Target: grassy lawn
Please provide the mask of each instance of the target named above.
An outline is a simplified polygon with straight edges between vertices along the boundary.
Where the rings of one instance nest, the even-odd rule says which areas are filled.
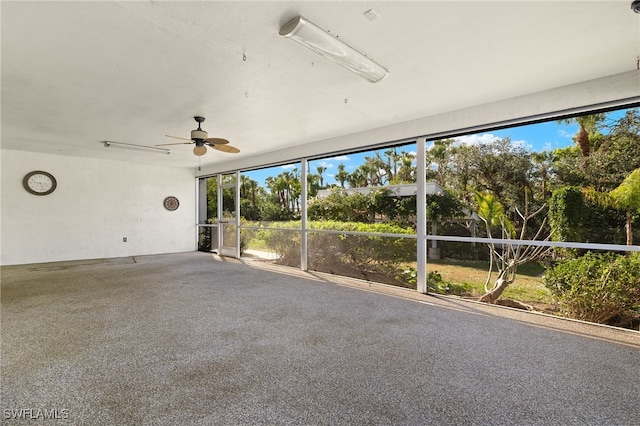
[[[246,249],[252,250],[265,251],[270,251],[270,249],[267,245],[265,241],[260,239],[255,238],[251,238],[248,242]]]
[[[427,271],[437,271],[444,281],[467,284],[471,289],[471,296],[481,296],[484,292],[484,286],[489,266],[488,262],[468,261],[453,262],[438,260],[428,260]],[[501,298],[517,300],[526,303],[552,303],[551,295],[542,282],[541,277],[545,269],[540,264],[526,264],[519,267],[516,279],[505,291]],[[498,275],[494,272],[492,276],[492,283]]]

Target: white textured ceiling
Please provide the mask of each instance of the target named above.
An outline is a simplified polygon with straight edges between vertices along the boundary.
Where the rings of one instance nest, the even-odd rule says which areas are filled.
[[[634,14],[626,1],[490,1],[282,2],[278,1],[132,2],[0,2],[2,25],[2,148],[181,167],[192,167],[228,161],[233,156],[257,156],[271,151],[397,123],[633,70],[640,54],[640,15]],[[278,34],[280,26],[299,14],[318,24],[389,69],[389,77],[378,83],[370,83]],[[187,145],[173,146],[169,155],[143,150],[103,146],[100,141],[108,140],[148,146],[170,142],[164,134],[189,137],[189,131],[195,128],[194,114],[207,117],[202,127],[213,137],[224,137],[241,150],[241,154],[227,154],[211,150],[202,158],[195,157]],[[372,22],[363,13],[373,8],[380,17]]]

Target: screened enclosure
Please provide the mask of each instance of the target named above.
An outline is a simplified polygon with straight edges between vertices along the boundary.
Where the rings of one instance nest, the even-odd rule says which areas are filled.
[[[595,111],[585,115],[554,118],[538,122],[420,138],[380,145],[364,150],[335,153],[259,169],[236,171],[200,179],[200,249],[263,259],[276,264],[390,284],[438,294],[451,294],[496,303],[504,299],[523,301],[520,305],[591,319],[597,315],[576,313],[568,294],[581,283],[563,276],[560,271],[583,268],[586,262],[603,271],[616,264],[621,275],[607,285],[632,289],[623,296],[631,299],[630,306],[599,322],[637,322],[640,315],[640,282],[625,282],[626,276],[640,276],[640,245],[640,110],[636,108]]]

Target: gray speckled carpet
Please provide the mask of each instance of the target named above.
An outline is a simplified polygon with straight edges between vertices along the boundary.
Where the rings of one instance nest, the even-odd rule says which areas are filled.
[[[108,260],[2,267],[1,320],[1,421],[10,424],[162,425],[275,424],[336,425],[340,424],[395,425],[640,425],[640,334],[450,299],[440,299],[406,290],[268,266],[260,262],[237,261],[198,252]]]

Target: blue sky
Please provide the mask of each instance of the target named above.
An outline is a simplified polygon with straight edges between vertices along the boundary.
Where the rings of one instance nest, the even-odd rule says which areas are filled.
[[[574,143],[572,139],[578,129],[577,124],[566,125],[560,124],[556,121],[540,123],[468,135],[456,138],[464,143],[483,143],[498,138],[510,137],[512,141],[522,144],[527,150],[537,152],[570,146]],[[326,167],[323,177],[326,184],[336,183],[334,178],[338,165],[342,162],[346,167],[347,172],[351,172],[364,162],[364,157],[374,155],[373,152],[343,155],[320,160],[309,161],[309,172],[315,173],[318,166]],[[291,170],[297,166],[291,165],[286,165],[246,173],[250,178],[256,180],[259,184],[264,185],[264,180],[269,176],[275,176],[287,170]],[[415,144],[399,149],[415,153]],[[623,115],[625,111],[616,111],[609,115],[617,118]]]
[[[528,150],[534,152],[539,152],[545,150],[549,151],[557,148],[561,148],[569,146],[573,144],[572,138],[578,130],[578,126],[574,124],[568,126],[559,124],[554,121],[498,130],[461,137],[457,139],[469,142],[475,139],[489,139],[510,137],[513,142],[522,144]]]

